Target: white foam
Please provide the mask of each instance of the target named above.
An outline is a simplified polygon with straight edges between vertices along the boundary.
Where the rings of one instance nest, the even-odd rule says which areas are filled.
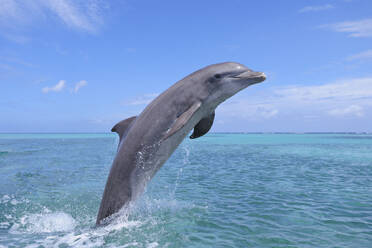
[[[10,223],[8,222],[0,222],[0,229],[7,229],[10,225]]]
[[[9,202],[13,205],[16,205],[20,203],[21,202],[15,199],[13,199]]]
[[[107,225],[104,225],[98,228],[97,227],[97,231],[109,232],[113,231],[117,231],[123,229],[123,228],[128,229],[140,226],[142,223],[139,221],[132,220],[128,220],[129,213],[132,211],[133,204],[128,206],[121,209],[118,213],[112,215],[106,219],[107,223]]]
[[[65,232],[70,231],[74,229],[76,225],[76,221],[72,217],[72,216],[66,213],[62,212],[54,212],[56,213],[51,213],[33,214],[24,216],[20,218],[20,222],[14,224],[10,230],[11,233],[20,233],[24,232],[29,233],[42,233],[61,232]]]
[[[8,195],[2,195],[4,196],[0,199],[0,203],[6,203],[12,198]]]
[[[51,242],[47,242],[43,243],[48,246],[59,247],[63,245],[63,244],[67,244],[70,247],[98,247],[103,245],[104,243],[104,237],[102,236],[94,236],[92,233],[88,231],[89,232],[81,233],[82,234],[69,233],[61,237],[59,237],[55,239]]]
[[[14,195],[3,195],[0,199],[0,203],[10,203],[12,205],[16,205],[22,203],[27,203],[30,201],[26,199],[18,199],[18,201]]]
[[[153,243],[149,243],[147,246],[147,248],[155,248],[159,246],[160,245],[156,242],[151,242]]]
[[[109,245],[108,247],[111,248],[120,248],[135,247],[140,247],[140,244],[137,242],[130,242],[132,243],[128,243],[124,245],[120,246],[118,246],[114,244]]]
[[[137,227],[142,224],[140,221],[129,221],[124,217],[119,216],[116,220],[107,225],[96,228],[85,230],[80,230],[83,232],[79,234],[72,232],[67,234],[63,236],[55,237],[53,242],[43,243],[54,247],[58,247],[61,245],[66,244],[72,247],[82,247],[80,246],[89,247],[96,247],[101,246],[105,243],[104,238],[114,232],[122,230],[123,228],[128,229],[135,227]]]

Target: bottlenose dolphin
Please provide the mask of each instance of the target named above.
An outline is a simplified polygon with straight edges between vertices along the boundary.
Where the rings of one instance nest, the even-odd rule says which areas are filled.
[[[118,133],[120,138],[117,154],[113,162],[107,181],[96,222],[97,226],[103,219],[115,213],[135,199],[143,192],[147,182],[153,177],[190,131],[194,129],[190,138],[194,139],[202,136],[209,131],[213,123],[216,107],[227,99],[248,86],[264,81],[266,77],[264,73],[252,71],[240,63],[228,62],[208,66],[189,75],[172,86],[161,94],[148,105],[139,116],[135,116],[122,121],[115,125],[111,131]]]

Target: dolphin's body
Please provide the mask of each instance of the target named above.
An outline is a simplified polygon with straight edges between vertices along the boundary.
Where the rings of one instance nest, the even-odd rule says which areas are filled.
[[[228,62],[208,66],[189,75],[169,88],[150,103],[139,116],[129,118],[118,123],[111,129],[119,134],[120,138],[118,150],[109,174],[98,214],[96,224],[100,224],[103,219],[117,212],[131,201],[135,200],[143,191],[147,182],[152,178],[190,131],[194,128],[194,132],[189,138],[197,138],[208,132],[213,123],[215,108],[222,102],[248,86],[265,80],[265,75],[260,72],[255,72],[238,63]]]

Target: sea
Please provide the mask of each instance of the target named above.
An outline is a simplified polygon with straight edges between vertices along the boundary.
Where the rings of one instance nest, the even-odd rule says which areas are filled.
[[[9,247],[149,247],[306,247],[343,247],[372,248],[372,134],[325,133],[311,134],[275,134],[213,133],[194,140],[186,139],[182,143],[149,183],[144,194],[127,212],[122,212],[108,225],[95,227],[96,218],[107,177],[117,149],[118,137],[110,133],[4,134],[0,135],[0,248]]]

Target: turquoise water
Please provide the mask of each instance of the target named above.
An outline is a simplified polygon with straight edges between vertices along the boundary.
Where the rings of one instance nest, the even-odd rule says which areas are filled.
[[[328,247],[372,247],[372,135],[327,134],[210,134],[195,140],[185,140],[150,183],[144,195],[131,210],[129,216],[124,214],[106,227],[94,228],[95,220],[108,172],[116,152],[117,136],[110,134],[0,134],[0,247]]]

